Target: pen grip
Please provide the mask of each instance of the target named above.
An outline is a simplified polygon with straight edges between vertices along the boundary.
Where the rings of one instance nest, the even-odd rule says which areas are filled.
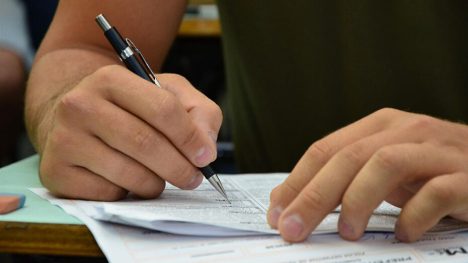
[[[127,68],[134,73],[139,76],[151,82],[153,82],[151,78],[149,76],[146,71],[141,65],[135,55],[132,55],[123,61]]]
[[[128,45],[122,37],[118,31],[115,27],[111,27],[110,29],[104,32],[105,37],[107,38],[109,42],[112,46],[116,52],[119,56],[120,58],[120,53],[128,47]]]
[[[128,69],[139,76],[151,82],[153,82],[152,80],[135,55],[135,54],[131,55],[128,57],[122,57],[122,51],[129,49],[129,45],[128,45],[115,27],[111,27],[110,29],[104,32],[104,34],[111,44],[114,49]]]

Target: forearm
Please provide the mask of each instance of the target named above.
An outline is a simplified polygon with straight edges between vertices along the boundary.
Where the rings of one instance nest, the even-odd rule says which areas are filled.
[[[30,139],[38,153],[42,153],[43,148],[54,119],[54,107],[60,100],[61,96],[78,84],[84,78],[99,68],[106,65],[118,63],[114,55],[110,51],[102,49],[84,48],[75,48],[73,49],[61,49],[53,51],[44,55],[35,63],[28,82],[26,94],[25,109],[25,118],[26,126]]]
[[[159,68],[170,45],[177,32],[180,20],[183,14],[186,1],[141,0],[136,4],[129,0],[101,1],[73,1],[60,1],[53,21],[38,51],[27,88],[25,116],[29,135],[37,151],[41,154],[49,131],[54,121],[54,107],[63,95],[78,84],[85,77],[105,65],[119,63],[115,55],[93,18],[100,13],[104,13],[127,35],[147,54],[147,58],[155,71]],[[132,12],[139,15],[129,16],[126,8],[132,6]]]

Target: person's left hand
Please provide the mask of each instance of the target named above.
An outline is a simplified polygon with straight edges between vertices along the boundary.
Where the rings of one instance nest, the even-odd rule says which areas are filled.
[[[428,116],[389,109],[382,109],[312,144],[285,181],[274,189],[271,194],[268,221],[271,226],[278,229],[285,240],[293,242],[303,241],[331,211],[341,204],[342,206],[338,226],[340,234],[344,239],[357,240],[362,236],[372,212],[384,200],[402,208],[395,227],[396,237],[403,242],[415,241],[425,232],[438,223],[441,218],[448,216],[468,222],[468,126],[461,124],[445,121]]]

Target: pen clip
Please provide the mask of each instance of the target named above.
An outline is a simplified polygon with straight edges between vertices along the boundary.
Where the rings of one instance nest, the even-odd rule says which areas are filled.
[[[124,38],[126,42],[133,51],[138,54],[139,59],[144,63],[145,70],[155,84],[159,87],[161,87],[161,86],[149,64],[143,55],[133,42],[128,38]]]

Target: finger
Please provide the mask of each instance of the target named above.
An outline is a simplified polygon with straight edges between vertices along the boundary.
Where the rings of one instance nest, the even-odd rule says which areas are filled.
[[[105,144],[98,138],[87,134],[80,134],[75,133],[72,139],[65,146],[61,145],[63,151],[68,151],[67,158],[73,162],[73,164],[85,168],[94,173],[105,178],[116,185],[136,194],[137,195],[144,198],[156,198],[163,190],[166,182],[150,170],[133,159],[110,147]]]
[[[164,89],[157,88],[155,85],[125,70],[122,67],[110,66],[98,70],[93,76],[94,84],[104,88],[101,88],[107,98],[118,106],[140,118],[162,133],[176,147],[195,165],[200,167],[205,166],[214,160],[216,156],[216,151],[212,140],[196,126],[187,111],[175,95]],[[119,78],[115,83],[119,83],[119,87],[108,88],[109,76]],[[196,90],[187,87],[185,92],[192,94],[197,94]],[[195,95],[194,100],[199,98]],[[115,71],[120,71],[120,75]]]
[[[435,177],[426,183],[421,189],[404,207],[401,212],[395,228],[396,237],[401,241],[406,242],[412,242],[418,239],[427,231],[438,223],[443,217],[453,213],[458,214],[462,213],[466,216],[468,213],[468,191],[465,189],[468,184],[468,178],[467,174],[461,173],[454,173]]]
[[[399,130],[387,130],[382,132],[374,134],[345,147],[334,156],[307,185],[288,206],[281,215],[279,219],[279,225],[280,232],[285,239],[289,241],[300,241],[305,239],[310,233],[342,200],[343,195],[355,177],[367,161],[377,150],[386,145],[407,141],[412,141],[416,139],[418,135],[410,136]],[[347,233],[354,238],[358,238],[360,233],[352,231],[354,225],[348,225],[346,221],[340,221],[340,225],[343,233]]]
[[[344,147],[353,143],[361,139],[384,130],[389,125],[389,121],[402,113],[400,111],[388,109],[384,109],[376,112],[362,119],[339,130],[312,144],[299,161],[285,181],[273,190],[270,196],[270,205],[267,218],[269,223],[273,228],[277,228],[279,216],[282,212],[296,197],[308,183],[333,156]]]
[[[90,116],[81,119],[87,120],[86,124],[92,134],[94,134],[111,147],[135,160],[165,180],[178,187],[184,189],[192,189],[198,186],[202,182],[203,178],[198,169],[194,166],[171,144],[166,137],[154,129],[145,122],[139,119],[109,102],[103,101]]]
[[[122,188],[112,183],[106,179],[83,168],[71,164],[52,156],[51,153],[45,150],[41,159],[40,167],[39,171],[42,184],[49,189],[50,192],[56,196],[75,199],[93,200],[104,201],[113,201],[121,199],[126,196],[127,192]]]
[[[368,221],[374,210],[381,202],[401,185],[419,180],[423,180],[454,169],[457,157],[427,143],[420,144],[410,143],[400,144],[387,146],[378,150],[361,169],[347,189],[342,199],[342,206],[339,223],[339,230],[343,238],[351,240],[356,240],[361,236],[367,225]]]
[[[291,241],[300,241],[306,238],[311,231],[319,224],[328,213],[338,205],[345,190],[363,165],[375,151],[384,145],[407,140],[412,141],[416,139],[409,136],[401,136],[406,134],[398,131],[388,131],[375,134],[351,145],[339,152],[330,160],[287,208],[280,217],[280,232],[285,239]],[[354,234],[354,222],[348,223],[344,220],[340,220],[341,232],[350,239],[356,239],[362,234],[359,229]],[[361,208],[352,210],[362,215]],[[377,204],[367,213],[370,214]],[[369,188],[368,186],[367,190],[372,189],[374,192],[376,188]],[[385,197],[381,197],[379,204]],[[388,190],[394,191],[395,187]],[[366,198],[374,193],[369,193]],[[367,224],[367,219],[363,221]],[[361,227],[364,230],[365,226]]]
[[[356,174],[375,151],[384,145],[391,143],[400,142],[406,140],[414,140],[414,137],[402,136],[406,134],[392,130],[387,130],[380,132],[371,129],[375,129],[380,126],[372,123],[371,120],[363,119],[362,127],[372,126],[367,130],[359,126],[354,127],[350,127],[350,131],[342,135],[336,132],[318,143],[322,143],[328,140],[340,146],[335,146],[335,150],[329,150],[330,154],[328,156],[320,158],[320,154],[307,155],[306,153],[294,170],[292,174],[285,180],[285,182],[273,190],[270,198],[272,203],[276,205],[273,209],[271,204],[268,216],[269,223],[273,227],[277,227],[280,214],[284,211],[282,207],[288,207],[289,214],[295,211],[302,213],[301,209],[315,209],[313,221],[310,214],[306,215],[308,227],[306,229],[312,229],[333,209],[340,203],[342,194]],[[358,135],[353,136],[352,134],[362,132],[364,137],[356,141],[351,141],[344,143],[342,137],[350,135],[355,139]],[[317,196],[308,196],[309,194],[314,195],[313,193],[319,194],[329,201],[327,204],[312,203]],[[320,149],[331,149],[331,147],[314,146],[307,153],[313,153],[328,152]],[[291,203],[297,197],[302,190],[304,197],[297,200],[296,205],[292,206]],[[377,113],[374,117],[381,121],[386,118],[391,118],[392,110],[388,116],[379,117]],[[308,187],[307,191],[303,188],[312,180],[316,181]],[[306,238],[308,230],[305,230],[303,238]],[[321,209],[322,213],[317,213],[316,209]],[[284,235],[288,237],[285,229]],[[297,218],[305,218],[300,216]]]
[[[215,142],[216,142],[219,130],[221,126],[223,117],[220,107],[202,93],[197,90],[184,78],[179,75],[173,74],[162,74],[158,76],[163,86],[162,87],[175,94],[191,117],[195,124],[211,138]]]

